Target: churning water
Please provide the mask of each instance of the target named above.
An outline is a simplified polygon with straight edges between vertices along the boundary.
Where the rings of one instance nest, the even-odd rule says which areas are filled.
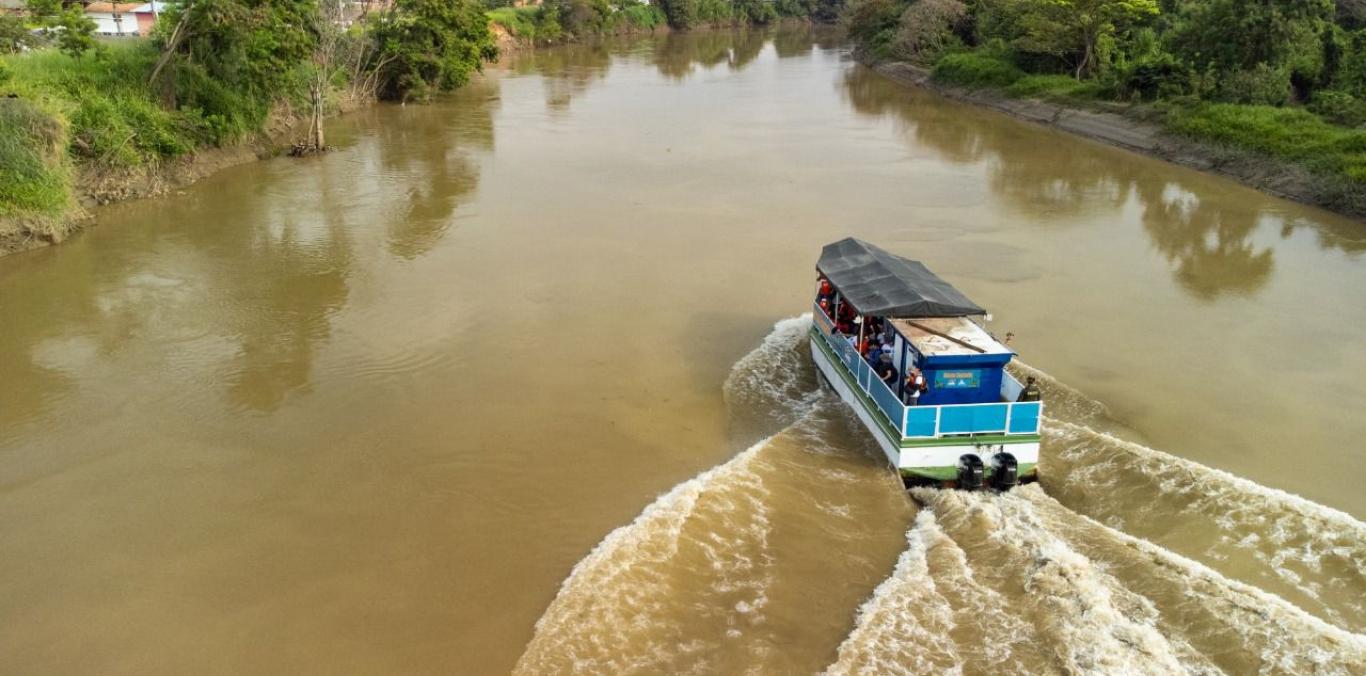
[[[518,673],[769,673],[823,670],[829,674],[1009,673],[1196,674],[1293,673],[1350,674],[1366,672],[1366,637],[1360,633],[1366,552],[1366,526],[1344,514],[1089,428],[1104,424],[1105,407],[1029,366],[1018,366],[1043,381],[1050,406],[1041,482],[1002,494],[918,488],[906,496],[839,401],[816,387],[804,349],[808,316],[780,321],[758,347],[736,364],[724,388],[735,430],[776,430],[727,462],[675,487],[610,535],[575,567],[542,618],[518,668]],[[776,541],[784,528],[798,528],[814,541],[806,552],[784,552]],[[889,532],[900,541],[901,552],[871,589],[867,574],[886,553]],[[824,603],[813,604],[790,586],[821,584]]]

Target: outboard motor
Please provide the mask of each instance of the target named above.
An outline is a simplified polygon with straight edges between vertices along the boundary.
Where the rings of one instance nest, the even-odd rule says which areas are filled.
[[[984,479],[984,467],[983,462],[979,456],[970,453],[960,456],[957,467],[957,488],[965,490],[976,490],[982,487]]]
[[[1007,491],[1016,486],[1018,482],[1018,462],[1012,454],[1007,452],[999,452],[992,456],[993,473],[991,479],[992,486],[999,491]]]

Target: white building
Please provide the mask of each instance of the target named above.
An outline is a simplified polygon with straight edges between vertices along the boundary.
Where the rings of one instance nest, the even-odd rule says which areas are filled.
[[[85,14],[96,23],[95,33],[102,35],[134,36],[139,34],[139,26],[137,18],[133,10],[139,7],[142,3],[129,3],[95,2],[85,7]]]

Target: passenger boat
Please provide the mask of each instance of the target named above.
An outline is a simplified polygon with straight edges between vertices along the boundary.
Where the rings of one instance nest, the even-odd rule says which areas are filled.
[[[819,287],[810,330],[811,355],[824,380],[851,407],[907,483],[975,489],[987,486],[1003,491],[1036,477],[1043,406],[1033,381],[1027,388],[1004,369],[1015,353],[986,330],[987,312],[917,261],[897,256],[861,240],[849,238],[825,246],[817,265]]]

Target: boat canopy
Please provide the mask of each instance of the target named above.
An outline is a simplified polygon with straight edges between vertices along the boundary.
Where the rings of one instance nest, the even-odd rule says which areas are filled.
[[[850,237],[825,246],[816,267],[860,314],[893,317],[957,317],[986,314],[985,310],[974,303],[952,286],[934,274],[920,262],[897,256],[869,243]]]

